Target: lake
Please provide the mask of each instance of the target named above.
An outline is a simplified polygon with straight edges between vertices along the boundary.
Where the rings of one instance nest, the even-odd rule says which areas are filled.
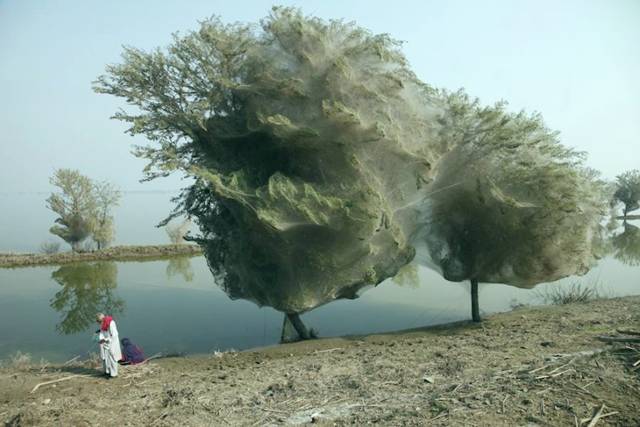
[[[30,353],[36,361],[42,358],[52,362],[61,362],[78,355],[84,356],[97,350],[91,338],[96,326],[92,319],[96,311],[105,310],[114,314],[122,337],[128,337],[143,347],[148,356],[159,352],[210,353],[216,350],[241,349],[275,344],[279,341],[283,315],[270,308],[260,308],[248,301],[232,301],[215,284],[203,257],[146,262],[106,262],[0,270],[0,359],[6,359],[18,351]],[[323,337],[391,331],[468,319],[470,315],[470,297],[468,284],[447,282],[429,269],[418,268],[418,281],[401,284],[388,280],[364,293],[360,299],[336,301],[303,315],[303,320]],[[518,304],[543,304],[544,294],[558,287],[567,287],[577,280],[584,284],[600,283],[598,291],[606,296],[640,295],[640,272],[638,255],[617,254],[604,259],[584,277],[566,279],[527,290],[496,284],[480,284],[480,304],[483,314],[505,311]],[[620,244],[638,248],[640,242],[631,239]]]

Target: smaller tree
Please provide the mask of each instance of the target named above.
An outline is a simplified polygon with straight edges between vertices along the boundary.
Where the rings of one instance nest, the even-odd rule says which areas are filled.
[[[617,183],[617,188],[614,194],[614,200],[624,204],[624,212],[623,216],[626,217],[628,213],[639,208],[640,208],[640,170],[630,170],[616,177]]]
[[[81,242],[91,235],[96,211],[96,200],[92,181],[87,177],[72,169],[57,169],[49,182],[60,189],[60,193],[53,193],[47,200],[47,207],[60,216],[54,221],[58,224],[50,228],[51,233],[58,236],[71,245],[73,251],[79,251]]]
[[[97,249],[101,249],[107,246],[113,241],[115,236],[114,223],[114,219],[111,213],[112,208],[118,206],[121,196],[121,192],[112,184],[105,181],[94,184],[94,188],[96,203],[96,215],[92,237],[97,245]]]
[[[191,221],[188,219],[179,224],[167,224],[165,227],[168,236],[173,244],[182,244],[186,242],[184,238],[188,231],[191,225]]]

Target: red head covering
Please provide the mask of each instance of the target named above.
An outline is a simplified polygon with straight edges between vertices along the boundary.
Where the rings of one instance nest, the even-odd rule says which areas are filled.
[[[102,321],[100,329],[103,331],[107,331],[109,328],[110,324],[113,319],[113,317],[111,316],[105,316]]]

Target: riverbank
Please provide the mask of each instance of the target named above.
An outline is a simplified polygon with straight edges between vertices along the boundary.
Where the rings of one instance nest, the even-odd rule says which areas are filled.
[[[135,246],[115,246],[100,250],[85,252],[64,252],[52,254],[39,254],[29,253],[25,254],[17,253],[0,253],[0,268],[11,268],[48,265],[60,265],[78,262],[99,261],[127,261],[150,260],[159,260],[177,256],[196,256],[202,254],[202,250],[199,245],[187,244],[179,245],[157,245]]]
[[[632,366],[640,357],[640,343],[603,343],[597,336],[621,334],[617,330],[640,330],[640,296],[569,305],[527,308],[488,317],[482,324],[463,323],[377,335],[322,339],[247,351],[150,360],[146,365],[122,368],[120,377],[111,381],[98,377],[92,363],[70,363],[66,366],[8,367],[0,370],[0,420],[10,425],[269,425],[317,423],[321,425],[336,425],[377,423],[390,425],[587,425],[599,411],[598,425],[638,425],[640,421],[640,370]],[[31,393],[37,384],[61,379],[65,381],[43,385]]]

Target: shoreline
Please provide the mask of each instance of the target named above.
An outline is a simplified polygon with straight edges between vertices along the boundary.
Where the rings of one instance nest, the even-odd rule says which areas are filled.
[[[375,423],[391,425],[587,425],[600,410],[598,425],[637,425],[640,421],[640,370],[633,366],[640,358],[640,342],[604,343],[599,336],[620,336],[619,330],[640,331],[640,295],[574,304],[525,308],[489,316],[480,324],[464,322],[387,333],[319,339],[241,351],[153,359],[142,366],[122,367],[119,378],[107,381],[99,377],[93,363],[0,368],[0,421],[27,424],[95,425],[104,420],[105,408],[109,408],[109,425],[288,425],[315,423],[322,425],[343,425]],[[60,380],[65,381],[41,386],[32,393],[37,384]]]
[[[147,261],[160,260],[176,256],[197,256],[202,255],[202,250],[199,245],[190,244],[168,245],[138,245],[116,246],[89,252],[63,252],[52,254],[22,253],[0,253],[0,268],[17,268],[50,265],[60,265],[79,262],[102,261]]]

